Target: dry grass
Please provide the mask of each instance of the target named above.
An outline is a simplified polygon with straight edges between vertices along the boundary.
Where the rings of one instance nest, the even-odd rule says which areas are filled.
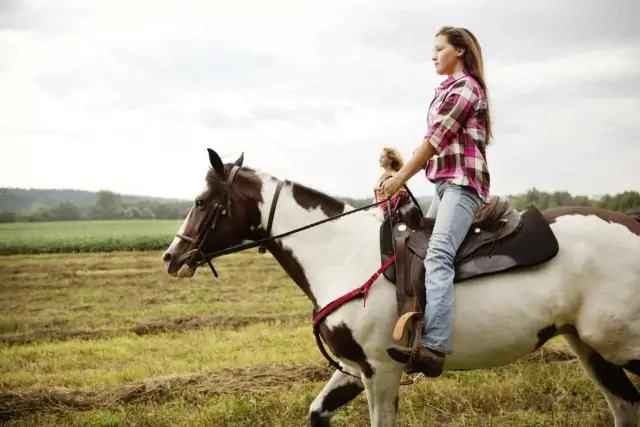
[[[331,374],[316,346],[309,324],[310,303],[268,255],[242,254],[219,260],[220,281],[213,278],[207,270],[201,270],[191,282],[171,279],[162,270],[159,253],[113,253],[105,254],[0,257],[0,311],[0,415],[9,425],[36,426],[188,425],[192,426],[305,425],[309,404]],[[432,425],[475,426],[604,425],[612,423],[605,402],[561,340],[555,340],[541,350],[508,367],[484,371],[447,373],[437,380],[422,380],[401,390],[399,426]],[[368,407],[363,395],[334,414],[334,425],[368,426]]]
[[[219,262],[223,280],[217,280],[202,270],[193,280],[186,282],[170,278],[163,271],[160,254],[132,253],[107,254],[51,255],[0,257],[0,291],[3,297],[0,301],[0,310],[4,314],[0,320],[0,342],[15,344],[71,337],[83,338],[111,336],[130,331],[175,330],[197,324],[197,319],[222,325],[236,325],[256,319],[301,319],[309,316],[310,306],[306,298],[271,259],[261,259],[251,254],[234,255]],[[262,277],[258,283],[254,277]]]
[[[236,330],[242,327],[258,323],[295,323],[300,324],[309,317],[296,312],[288,314],[272,315],[237,316],[221,315],[186,315],[157,317],[139,323],[134,326],[126,328],[87,330],[59,329],[58,328],[44,329],[18,334],[8,334],[0,336],[0,342],[9,346],[31,344],[41,342],[76,340],[89,340],[104,339],[128,334],[145,335],[195,330],[205,327],[219,328]]]

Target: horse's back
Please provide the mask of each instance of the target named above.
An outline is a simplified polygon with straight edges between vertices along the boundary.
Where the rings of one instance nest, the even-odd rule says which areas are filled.
[[[636,220],[633,216],[617,211],[602,208],[587,206],[559,206],[541,211],[553,229],[561,229],[567,227],[575,228],[579,231],[584,231],[585,235],[594,236],[598,236],[598,233],[603,233],[602,240],[607,241],[617,238],[623,241],[634,243],[640,240],[640,222]]]

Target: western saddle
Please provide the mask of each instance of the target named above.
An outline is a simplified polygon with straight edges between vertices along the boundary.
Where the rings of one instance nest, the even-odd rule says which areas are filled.
[[[477,277],[541,264],[553,258],[559,250],[557,241],[545,218],[535,206],[530,206],[521,212],[511,209],[507,199],[495,195],[485,203],[477,213],[472,224],[455,257],[454,266],[455,271],[454,284]],[[392,336],[400,342],[406,330],[414,351],[419,344],[424,322],[424,311],[426,300],[424,281],[425,277],[424,261],[435,222],[433,218],[424,218],[416,200],[412,197],[413,202],[401,205],[387,214],[380,228],[380,243],[382,264],[395,254],[396,262],[383,272],[384,277],[396,285],[398,320]]]

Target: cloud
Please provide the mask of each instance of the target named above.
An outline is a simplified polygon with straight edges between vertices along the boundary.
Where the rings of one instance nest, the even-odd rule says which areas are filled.
[[[494,193],[519,192],[533,186],[549,190],[560,189],[589,194],[640,188],[631,159],[638,158],[640,74],[640,38],[632,20],[640,8],[632,1],[616,1],[616,6],[570,0],[559,3],[455,0],[442,5],[409,0],[394,5],[382,0],[303,4],[292,0],[219,2],[111,1],[62,0],[54,3],[32,0],[1,2],[0,23],[0,142],[14,154],[0,158],[1,185],[44,187],[109,188],[116,191],[172,197],[190,197],[200,187],[207,165],[206,146],[235,157],[244,150],[247,164],[340,195],[369,196],[379,173],[377,158],[380,147],[393,144],[408,158],[426,131],[426,110],[441,77],[434,74],[430,59],[434,34],[441,25],[464,25],[473,30],[482,44],[491,96],[495,141],[489,152]],[[409,184],[416,194],[432,194],[433,188],[419,173]]]
[[[542,0],[534,2],[515,2],[507,0],[482,0],[474,1],[458,0],[451,2],[426,5],[418,0],[409,0],[396,7],[384,6],[356,28],[371,43],[401,54],[409,61],[429,62],[431,57],[431,39],[442,25],[466,26],[477,35],[485,52],[493,61],[516,63],[555,58],[617,45],[636,45],[640,39],[635,18],[640,12],[640,6],[632,0],[617,0],[611,3],[570,0],[559,2],[551,0]]]

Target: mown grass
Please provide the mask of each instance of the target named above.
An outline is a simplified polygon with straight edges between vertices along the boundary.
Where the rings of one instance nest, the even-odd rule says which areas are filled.
[[[0,416],[8,425],[29,426],[143,425],[148,426],[306,426],[308,406],[332,373],[317,349],[309,323],[310,303],[270,256],[245,253],[222,258],[216,263],[222,277],[216,280],[207,269],[200,270],[192,280],[182,281],[168,277],[163,271],[160,252],[98,254],[19,255],[0,258],[0,339]],[[545,350],[510,366],[486,371],[447,373],[437,380],[422,380],[401,390],[399,425],[595,426],[612,424],[606,403],[579,366],[555,340],[553,351]],[[362,395],[334,415],[333,422],[339,426],[367,426],[369,421],[366,401]]]
[[[105,254],[73,254],[2,257],[0,261],[0,287],[3,297],[0,301],[0,342],[10,343],[29,342],[63,338],[65,334],[71,337],[113,336],[125,332],[144,334],[147,330],[170,330],[195,328],[203,324],[232,326],[250,323],[252,319],[279,320],[308,317],[310,308],[308,300],[271,259],[261,259],[250,253],[235,254],[217,262],[223,277],[218,281],[206,270],[201,271],[189,282],[168,277],[164,271],[160,253],[109,253]]]
[[[0,223],[0,255],[54,253],[110,252],[115,251],[152,251],[164,249],[170,242],[174,233],[178,230],[182,221],[170,220],[114,220],[110,221],[70,221],[27,223]]]
[[[106,340],[69,341],[4,348],[0,349],[0,389],[16,388],[29,389],[58,386],[75,387],[122,384],[154,376],[215,370],[223,368],[284,361],[311,363],[317,361],[315,342],[306,339],[310,333],[308,325],[280,324],[267,325],[259,323],[238,331],[219,329],[206,329],[176,334],[148,335],[142,337],[125,335]]]
[[[583,381],[581,373],[572,363],[546,366],[518,364],[506,371],[502,370],[460,374],[448,374],[436,381],[424,380],[401,390],[399,426],[449,425],[458,426],[493,425],[498,426],[595,426],[610,425],[611,421],[600,400]],[[322,388],[321,371],[308,376],[287,374],[301,374],[295,367],[283,366],[282,378],[292,383],[291,387],[274,384],[264,387],[259,378],[252,381],[249,370],[246,377],[230,374],[221,385],[218,379],[207,378],[209,387],[199,389],[197,383],[183,389],[179,397],[171,399],[138,399],[137,403],[116,404],[107,408],[96,407],[85,412],[65,411],[55,414],[38,413],[20,420],[14,425],[51,425],[62,422],[66,425],[168,425],[298,426],[307,425],[306,416],[309,403]],[[368,413],[363,394],[339,411],[333,416],[334,426],[368,426]]]

